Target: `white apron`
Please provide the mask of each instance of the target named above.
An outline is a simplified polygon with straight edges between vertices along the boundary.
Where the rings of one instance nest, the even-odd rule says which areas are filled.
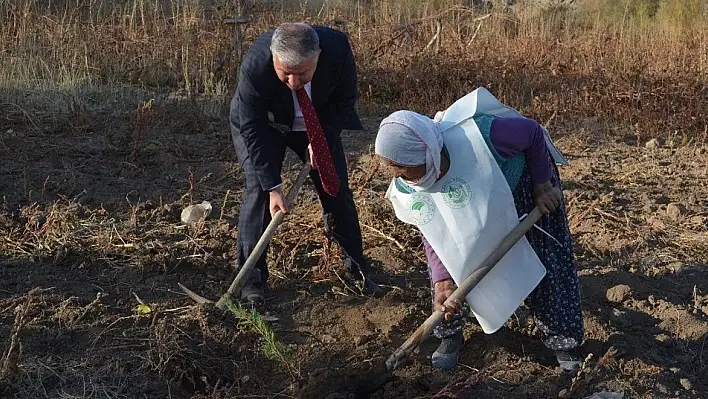
[[[416,192],[399,179],[394,179],[386,194],[400,220],[418,227],[440,259],[453,279],[458,285],[475,270],[513,228],[519,223],[511,190],[472,117],[477,108],[479,89],[454,104],[441,117],[443,139],[451,159],[451,165],[446,175],[428,190]],[[490,334],[498,330],[544,277],[546,270],[526,239],[522,237],[465,298],[485,333]]]

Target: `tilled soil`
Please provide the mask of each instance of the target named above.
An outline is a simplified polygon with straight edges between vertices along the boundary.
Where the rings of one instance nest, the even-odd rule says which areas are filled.
[[[602,391],[623,393],[625,398],[707,398],[708,334],[708,148],[701,142],[662,139],[657,148],[606,136],[590,122],[554,130],[558,145],[572,163],[561,169],[580,274],[586,334],[583,349],[589,358],[579,376],[561,374],[541,345],[532,319],[524,307],[497,333],[487,336],[472,320],[465,329],[466,344],[457,369],[449,374],[433,370],[428,362],[437,342],[426,342],[408,364],[389,374],[382,363],[430,313],[430,293],[419,235],[396,220],[383,194],[387,185],[370,153],[379,117],[367,118],[365,132],[347,132],[344,137],[366,250],[376,272],[374,278],[386,287],[387,295],[378,299],[360,297],[343,285],[337,246],[326,242],[315,194],[308,182],[296,206],[272,241],[269,257],[271,280],[266,304],[260,309],[286,349],[284,357],[266,356],[263,336],[229,313],[195,305],[178,290],[178,281],[211,299],[217,299],[232,281],[237,217],[241,193],[240,171],[221,121],[201,120],[185,127],[184,108],[168,104],[154,106],[156,129],[132,146],[130,132],[117,127],[100,134],[90,124],[70,133],[49,136],[18,126],[3,135],[0,184],[4,199],[0,221],[0,329],[3,345],[0,388],[2,397],[235,397],[378,398],[449,397],[513,398],[586,397]],[[203,223],[185,227],[179,220],[182,207],[208,199],[215,209]],[[300,164],[289,156],[284,173],[291,182]]]

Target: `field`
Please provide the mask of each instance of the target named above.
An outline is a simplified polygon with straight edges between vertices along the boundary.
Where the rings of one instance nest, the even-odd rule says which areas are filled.
[[[17,398],[392,398],[451,397],[510,398],[589,397],[613,391],[627,398],[708,398],[708,2],[695,0],[653,0],[517,2],[516,7],[473,7],[466,2],[377,0],[289,2],[121,1],[0,1],[0,397]],[[383,362],[429,314],[430,300],[424,253],[417,232],[397,221],[383,194],[388,184],[371,152],[379,121],[400,107],[431,114],[477,87],[487,87],[499,99],[547,125],[554,139],[572,164],[560,169],[580,273],[588,359],[579,376],[560,374],[536,337],[537,331],[524,306],[497,334],[485,335],[473,321],[465,328],[467,342],[457,370],[447,374],[431,369],[428,358],[438,344],[431,338],[407,365],[390,374],[381,370]],[[359,107],[366,129],[343,134],[367,254],[388,294],[378,299],[359,297],[342,283],[338,248],[324,237],[318,202],[309,181],[270,245],[271,284],[266,305],[253,311],[236,306],[227,312],[197,306],[179,290],[178,281],[211,299],[218,299],[234,277],[236,227],[243,182],[227,127],[227,106],[235,87],[240,54],[262,30],[287,20],[304,20],[345,29],[353,42],[359,70]],[[182,208],[207,200],[215,207],[204,221],[186,227],[179,221]],[[300,166],[290,153],[283,171],[287,183],[292,182]],[[222,20],[246,15],[237,40],[234,27]]]

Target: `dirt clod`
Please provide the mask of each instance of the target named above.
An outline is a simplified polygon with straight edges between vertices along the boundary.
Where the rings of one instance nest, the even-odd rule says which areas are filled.
[[[681,204],[677,203],[671,203],[667,205],[666,209],[666,213],[669,218],[675,221],[680,219],[680,217],[686,213],[686,207]]]
[[[692,389],[692,385],[690,381],[686,378],[681,378],[680,381],[680,385],[686,390],[690,390]]]
[[[660,147],[661,146],[658,140],[656,139],[651,139],[645,143],[645,147],[648,149],[656,149]]]
[[[606,294],[606,298],[609,302],[616,303],[621,303],[630,298],[631,294],[631,287],[622,283],[621,285],[617,285],[607,290]]]

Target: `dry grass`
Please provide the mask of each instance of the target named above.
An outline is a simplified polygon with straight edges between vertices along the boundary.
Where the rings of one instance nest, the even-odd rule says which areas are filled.
[[[535,7],[532,1],[520,2],[514,9],[484,9],[464,7],[457,1],[393,2],[382,0],[356,1],[274,2],[270,3],[241,1],[207,2],[193,0],[147,2],[143,0],[108,2],[95,0],[55,2],[25,1],[0,1],[0,88],[0,104],[5,112],[1,125],[28,118],[39,127],[63,114],[68,118],[89,114],[103,102],[93,100],[87,91],[94,87],[115,92],[127,86],[200,98],[213,116],[223,115],[224,105],[233,90],[238,62],[233,41],[233,27],[220,22],[241,12],[251,20],[244,28],[242,50],[263,29],[289,19],[329,24],[349,32],[358,57],[362,107],[382,113],[401,106],[432,113],[477,86],[488,86],[500,99],[544,121],[555,115],[555,123],[564,124],[581,117],[599,117],[620,136],[633,127],[643,138],[678,131],[693,137],[706,128],[706,85],[708,73],[708,19],[705,0],[625,0],[614,2],[590,0]],[[138,94],[114,100],[130,102],[132,107],[150,99]],[[50,100],[52,117],[43,114]]]

